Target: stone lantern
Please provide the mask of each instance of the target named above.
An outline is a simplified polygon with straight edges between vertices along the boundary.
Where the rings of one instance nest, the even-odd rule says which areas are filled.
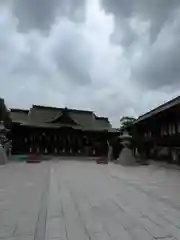
[[[4,124],[4,122],[3,121],[0,121],[0,165],[5,164],[7,163],[8,159],[6,153],[6,146],[5,148],[7,141],[6,135],[8,131],[5,127]]]
[[[119,137],[122,141],[123,146],[129,148],[130,148],[132,136],[128,134],[130,133],[126,132],[128,131],[124,131],[122,136],[119,136]]]
[[[2,121],[0,121],[0,132],[4,130],[5,130],[4,122]]]
[[[118,159],[116,160],[116,164],[119,164],[127,166],[135,165],[136,164],[136,160],[132,154],[131,146],[131,142],[132,136],[131,137],[127,131],[124,131],[122,136],[120,136],[118,137],[122,140],[121,142],[124,147],[120,153]]]

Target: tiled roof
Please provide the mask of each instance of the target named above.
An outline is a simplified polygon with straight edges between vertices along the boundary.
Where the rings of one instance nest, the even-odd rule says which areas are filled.
[[[32,121],[36,123],[43,123],[48,122],[60,116],[62,112],[61,109],[57,108],[44,107],[42,106],[32,105],[34,106],[30,109],[29,113],[29,117],[30,121]]]
[[[30,126],[47,127],[53,127],[55,128],[65,126],[64,122],[61,122],[61,118],[66,112],[68,117],[71,121],[71,127],[75,128],[76,129],[80,129],[96,131],[112,130],[113,131],[112,127],[107,118],[98,117],[91,111],[77,110],[73,109],[61,108],[47,107],[43,106],[33,105],[31,109],[29,111],[27,110],[15,109],[11,109],[11,117],[13,122],[18,122],[21,124]],[[65,125],[68,126],[68,124]]]
[[[23,122],[27,122],[28,120],[28,116],[29,110],[17,109],[11,109],[10,114],[10,116],[13,122],[18,122],[22,123]]]
[[[135,124],[144,120],[155,115],[168,109],[176,106],[176,105],[180,104],[180,96],[177,97],[161,105],[146,113],[140,116],[139,117],[135,122]]]

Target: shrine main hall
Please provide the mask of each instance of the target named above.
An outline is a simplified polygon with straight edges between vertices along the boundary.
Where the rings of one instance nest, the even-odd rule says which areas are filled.
[[[10,117],[12,121],[12,129],[11,133],[12,143],[12,154],[26,154],[30,153],[39,154],[76,155],[85,155],[89,156],[98,155],[102,155],[107,153],[107,141],[117,135],[116,129],[113,129],[108,119],[103,117],[98,117],[94,112],[90,111],[62,108],[49,107],[36,105],[34,105],[29,110],[17,109],[10,109]]]

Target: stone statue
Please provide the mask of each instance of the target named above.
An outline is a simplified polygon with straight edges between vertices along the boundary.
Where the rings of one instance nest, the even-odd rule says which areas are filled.
[[[4,122],[2,121],[0,121],[0,165],[6,164],[8,161],[7,155],[6,152],[6,148],[8,141],[7,137],[6,136],[7,130],[4,125]]]
[[[132,138],[129,134],[128,132],[124,131],[123,135],[121,136],[120,137],[122,141],[122,144],[124,147],[120,153],[118,158],[115,162],[116,164],[120,164],[125,166],[129,166],[136,165],[136,160],[133,155],[132,153],[131,146],[131,138]]]

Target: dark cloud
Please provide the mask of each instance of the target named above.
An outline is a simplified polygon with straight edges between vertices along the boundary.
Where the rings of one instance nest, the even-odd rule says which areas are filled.
[[[177,86],[180,82],[180,16],[179,18],[180,10],[180,1],[178,0],[122,0],[102,0],[102,3],[106,12],[113,14],[115,17],[115,28],[112,36],[116,43],[122,46],[126,53],[130,46],[133,46],[133,51],[127,54],[129,62],[133,61],[132,66],[130,63],[131,80],[137,83],[140,88],[153,89],[157,89],[172,88],[172,86]],[[141,27],[142,22],[148,24],[142,35]],[[134,27],[133,25],[133,21],[138,21]]]
[[[50,27],[57,17],[68,17],[70,20],[75,21],[82,21],[84,18],[85,13],[84,0],[14,0],[13,3],[13,11],[16,17],[18,18],[19,22],[18,29],[25,32],[30,30],[31,29],[49,30]]]
[[[136,17],[143,21],[149,21],[150,23],[150,33],[152,42],[154,42],[161,29],[166,22],[166,21],[170,20],[172,14],[174,10],[175,9],[180,5],[180,1],[178,0],[102,0],[103,7],[105,8],[106,12],[114,14],[115,18],[117,19],[116,22],[117,24],[125,21],[124,19],[128,20],[134,17]],[[132,42],[134,37],[133,34],[133,30],[131,34],[129,33],[129,29],[127,29],[127,35],[131,35],[132,41],[131,39]],[[115,30],[122,27],[121,24],[118,24],[118,26],[116,26]],[[126,35],[126,31],[124,31],[123,34]],[[130,41],[129,38],[128,36],[128,41]]]
[[[170,87],[175,86],[180,84],[180,24],[179,9],[174,16],[174,18],[171,23],[166,25],[162,30],[157,39],[155,43],[146,50],[139,62],[132,70],[132,78],[135,78],[139,82],[149,88],[155,89],[169,86]]]
[[[59,32],[59,36],[57,32],[57,37],[55,45],[52,47],[51,51],[52,57],[55,61],[59,70],[60,71],[61,71],[66,79],[70,80],[71,83],[76,85],[76,84],[80,85],[89,84],[91,81],[90,75],[91,69],[91,54],[90,47],[88,43],[88,39],[86,39],[81,28],[81,25],[78,27],[71,22],[67,21],[66,26],[68,27],[64,28],[58,28],[60,29],[55,31]]]

